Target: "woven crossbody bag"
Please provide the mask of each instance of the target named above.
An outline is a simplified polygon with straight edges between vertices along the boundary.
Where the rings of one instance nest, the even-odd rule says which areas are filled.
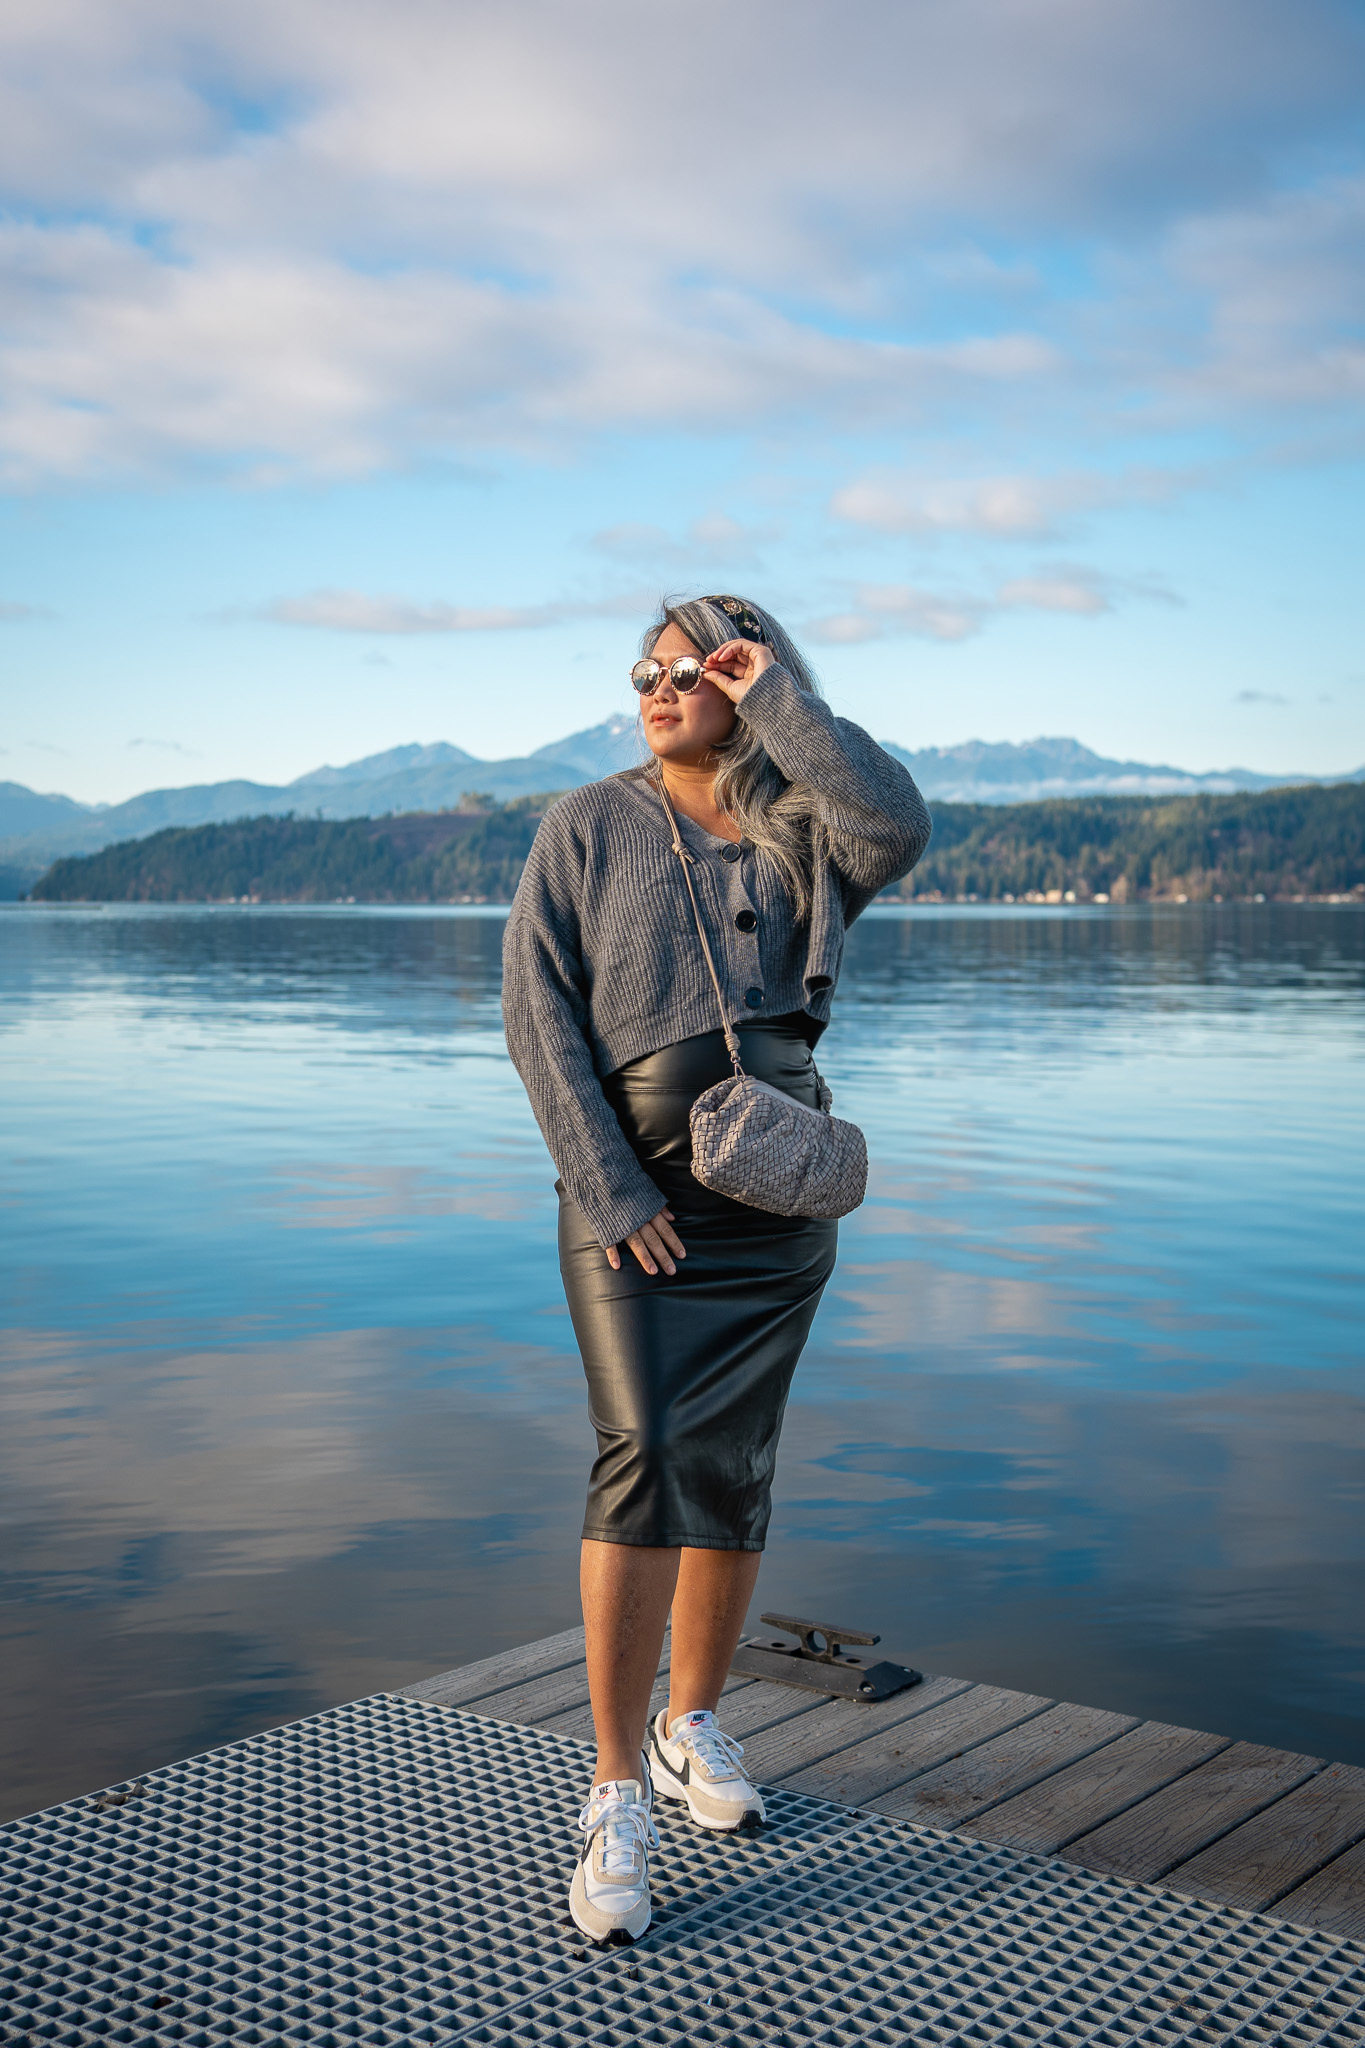
[[[855,1124],[832,1116],[832,1095],[816,1069],[819,1108],[811,1109],[771,1085],[744,1073],[739,1035],[730,1022],[691,878],[692,857],[683,845],[673,807],[660,778],[658,785],[672,829],[673,850],[682,866],[695,925],[720,1010],[721,1023],[734,1075],[699,1094],[690,1111],[693,1177],[709,1189],[744,1204],[775,1214],[830,1219],[845,1216],[863,1203],[869,1163],[864,1135]]]

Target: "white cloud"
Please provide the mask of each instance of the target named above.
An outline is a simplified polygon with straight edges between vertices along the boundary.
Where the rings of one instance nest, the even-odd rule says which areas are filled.
[[[714,513],[695,520],[689,530],[689,540],[692,546],[710,558],[751,559],[762,543],[774,537],[774,528],[748,526],[722,513]]]
[[[1351,202],[1275,191],[1296,146],[1328,148],[1359,101],[1361,60],[1348,0],[1302,0],[1289,24],[1280,0],[1021,0],[1004,10],[993,0],[868,0],[850,37],[818,0],[664,1],[652,10],[601,0],[570,10],[531,0],[478,9],[468,0],[250,0],[208,11],[181,0],[55,0],[0,17],[0,282],[7,311],[0,334],[0,463],[13,483],[225,464],[244,479],[346,474],[493,448],[527,450],[596,431],[779,432],[793,423],[889,434],[924,421],[1085,404],[1101,420],[1159,383],[1174,332],[1182,336],[1185,402],[1198,409],[1210,390],[1271,404],[1349,400],[1361,387],[1351,287],[1332,282],[1334,255],[1352,247]],[[842,516],[893,530],[1040,534],[1099,500],[1078,482],[1000,478],[902,492],[852,484]],[[1280,260],[1305,284],[1289,347],[1266,288]],[[750,117],[709,126],[723,78],[761,81]],[[667,124],[670,105],[691,109],[684,147]],[[1067,285],[1049,285],[1047,252],[1059,250]],[[1104,331],[1105,307],[1143,308]]]
[[[571,615],[570,607],[469,607],[438,603],[419,604],[406,599],[344,590],[320,590],[301,597],[276,599],[261,608],[258,616],[276,623],[354,633],[396,635],[518,630],[552,625]]]
[[[599,551],[613,556],[636,559],[642,556],[648,559],[676,555],[679,551],[677,542],[662,527],[644,522],[622,522],[592,535],[591,545]]]
[[[860,609],[886,622],[889,629],[906,631],[944,641],[953,641],[968,637],[978,630],[986,608],[978,599],[946,597],[910,586],[877,585],[861,587],[857,593]]]
[[[819,616],[807,622],[804,629],[805,637],[816,644],[835,645],[851,645],[883,637],[880,623],[866,614],[850,611]]]
[[[1055,532],[1075,514],[1104,507],[1165,501],[1198,480],[1193,472],[1146,470],[1118,474],[1004,475],[962,478],[910,477],[885,473],[866,476],[838,489],[830,499],[829,512],[838,520],[887,533],[977,535],[997,539],[1037,539]]]
[[[1038,480],[1026,478],[997,478],[970,481],[922,482],[869,478],[844,486],[833,494],[829,509],[834,518],[889,533],[980,532],[1002,536],[1035,536],[1050,527],[1057,495]]]
[[[1051,564],[1028,576],[1008,579],[987,595],[937,592],[906,584],[859,586],[854,593],[854,604],[848,610],[817,618],[805,626],[808,638],[826,644],[851,644],[905,634],[950,644],[972,637],[1006,614],[1021,611],[1052,612],[1090,619],[1113,610],[1119,596],[1179,602],[1160,586],[1106,576],[1081,564]]]
[[[904,634],[950,643],[974,636],[980,629],[991,607],[981,600],[943,595],[907,585],[879,585],[860,587],[855,594],[855,608],[811,621],[805,629],[809,638],[822,644],[848,644]]]
[[[596,431],[682,426],[712,432],[818,408],[853,425],[872,416],[907,419],[930,394],[995,371],[970,346],[896,347],[825,335],[753,301],[694,298],[687,322],[645,295],[628,307],[565,295],[554,313],[502,280],[468,279],[428,268],[373,275],[330,259],[252,254],[171,263],[131,239],[91,225],[55,230],[12,225],[0,230],[0,278],[8,278],[9,316],[0,343],[0,464],[11,482],[210,462],[266,482],[300,471],[335,476],[492,446],[531,448]],[[990,344],[1000,363],[1032,376],[1050,359],[1009,337]]]
[[[184,0],[56,0],[0,18],[0,174],[12,192],[46,206],[91,194],[240,227],[272,193],[277,223],[315,226],[339,184],[370,194],[362,223],[479,192],[530,237],[551,207],[583,233],[585,195],[600,206],[592,224],[652,219],[732,276],[759,273],[774,251],[740,238],[770,196],[784,261],[798,236],[810,247],[838,241],[839,222],[803,221],[792,192],[889,220],[907,205],[1093,220],[1120,207],[1161,217],[1173,197],[1215,199],[1263,179],[1267,148],[1307,138],[1354,112],[1361,65],[1349,0],[1302,0],[1289,33],[1278,0],[1208,0],[1195,11],[1175,0],[1024,0],[1004,11],[992,0],[867,0],[857,37],[835,33],[821,0],[755,0],[739,13],[719,0],[664,0],[652,10],[598,0],[567,13],[547,0],[509,0],[491,12],[461,0],[248,0],[208,13]],[[718,50],[731,78],[761,80],[763,120],[725,122],[723,148],[642,147],[641,108],[654,109],[665,77],[671,104],[708,109],[716,99]],[[795,175],[773,142],[772,110],[793,109],[839,141],[821,153],[818,181]],[[708,237],[728,220],[736,236],[719,246]]]
[[[1034,609],[1070,613],[1080,616],[1094,616],[1113,609],[1112,599],[1102,578],[1082,573],[1060,572],[1010,580],[997,590],[995,602],[998,608]]]
[[[677,538],[658,525],[625,521],[592,535],[591,544],[595,550],[638,566],[653,565],[660,567],[710,565],[749,566],[761,559],[763,545],[775,537],[775,527],[747,525],[720,512],[694,520],[682,538]]]
[[[1365,175],[1357,174],[1278,194],[1256,206],[1192,218],[1173,231],[1170,248],[1173,273],[1204,300],[1208,308],[1206,347],[1179,365],[1178,383],[1223,400],[1291,405],[1359,399],[1365,391]]]

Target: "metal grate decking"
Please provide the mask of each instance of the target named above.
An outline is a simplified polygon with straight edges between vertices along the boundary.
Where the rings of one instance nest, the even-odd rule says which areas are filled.
[[[381,1695],[153,1773],[132,1796],[71,1801],[0,1830],[0,1897],[6,1948],[0,2011],[5,2045],[113,2043],[377,2048],[412,2043],[580,2044],[831,2043],[1009,2044],[1009,2048],[1183,2042],[1251,2042],[1269,2048],[1358,2048],[1365,2039],[1365,1946],[1315,1930],[1104,1877],[1062,1862],[777,1789],[762,1836],[714,1839],[663,1810],[653,1930],[634,1950],[586,1950],[564,1913],[577,1807],[592,1753],[573,1737],[411,1698]]]

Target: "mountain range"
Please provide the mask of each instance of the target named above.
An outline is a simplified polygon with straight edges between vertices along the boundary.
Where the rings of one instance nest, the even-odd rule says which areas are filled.
[[[281,787],[240,780],[149,791],[115,805],[86,805],[63,795],[39,793],[16,783],[0,782],[0,860],[5,894],[17,893],[59,856],[93,851],[172,826],[192,826],[268,814],[342,819],[455,808],[470,794],[483,793],[499,799],[564,790],[631,764],[642,756],[635,719],[621,713],[522,757],[487,762],[448,742],[399,746],[339,767],[322,766]],[[1365,768],[1338,778],[1262,774],[1238,768],[1199,774],[1172,767],[1102,757],[1074,739],[1044,737],[1018,744],[972,740],[953,747],[909,750],[893,742],[882,743],[907,765],[930,801],[1011,804],[1055,797],[1231,793],[1298,783],[1365,780]]]

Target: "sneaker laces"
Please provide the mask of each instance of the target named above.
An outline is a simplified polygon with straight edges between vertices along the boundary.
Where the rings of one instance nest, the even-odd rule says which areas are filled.
[[[642,1803],[625,1801],[616,1796],[602,1800],[590,1799],[579,1816],[578,1825],[589,1842],[597,1832],[602,1832],[601,1868],[605,1874],[626,1874],[633,1870],[637,1851],[659,1847],[659,1837],[648,1808]]]
[[[689,1751],[712,1777],[745,1776],[740,1766],[744,1752],[742,1743],[727,1734],[712,1721],[695,1727],[685,1727],[670,1739]]]

